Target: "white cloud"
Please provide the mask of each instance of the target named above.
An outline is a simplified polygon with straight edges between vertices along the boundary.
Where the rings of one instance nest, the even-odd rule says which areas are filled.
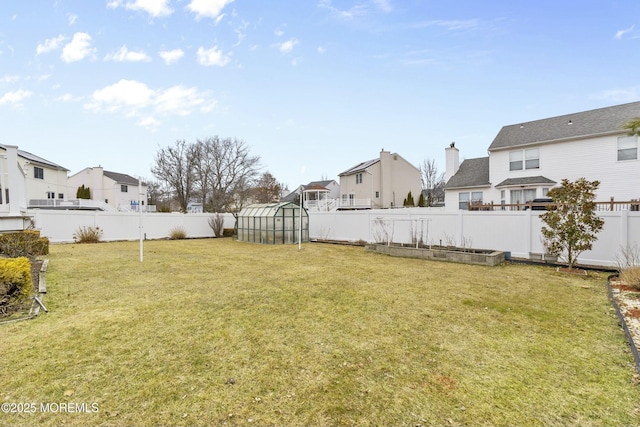
[[[617,39],[621,39],[625,34],[633,32],[634,28],[633,24],[632,26],[626,29],[617,31],[615,35],[616,40]]]
[[[141,118],[137,123],[139,126],[144,127],[152,131],[155,131],[161,124],[161,122],[151,116],[148,116]]]
[[[5,93],[0,99],[0,105],[12,105],[15,107],[22,107],[22,101],[30,97],[33,93],[29,91],[23,90],[16,90],[18,91],[9,92]]]
[[[386,13],[388,13],[392,11],[392,7],[390,3],[390,0],[373,0],[373,3],[381,10]]]
[[[39,54],[46,53],[58,49],[65,38],[63,35],[58,35],[57,37],[46,39],[44,43],[38,45],[36,49],[36,55],[41,55]]]
[[[425,21],[417,23],[411,26],[415,28],[422,28],[434,26],[441,27],[451,31],[463,31],[476,29],[480,27],[481,23],[480,19],[469,19],[467,20],[439,20]]]
[[[104,59],[105,61],[126,62],[147,62],[151,61],[151,57],[149,57],[146,53],[142,51],[138,52],[133,51],[129,51],[125,44],[117,51],[113,53],[106,55]]]
[[[94,91],[91,102],[85,105],[86,109],[96,112],[105,112],[117,114],[137,119],[137,125],[154,130],[161,124],[156,115],[169,116],[188,116],[196,111],[205,112],[211,111],[215,105],[215,100],[206,93],[198,91],[196,87],[173,86],[166,89],[151,89],[146,84],[133,80],[123,80],[99,90]]]
[[[143,108],[151,104],[155,92],[142,83],[131,80],[122,79],[119,82],[94,92],[92,96],[93,102],[84,107],[94,111],[108,111],[110,112],[123,111],[128,115],[135,115],[136,110]]]
[[[173,13],[173,10],[168,6],[169,0],[136,0],[124,2],[121,0],[111,0],[107,2],[107,8],[115,9],[119,7],[123,7],[129,10],[142,11],[147,13],[152,17],[156,17],[167,16]]]
[[[0,77],[0,82],[3,83],[14,83],[20,80],[21,78],[20,76],[14,75],[5,75],[7,76]]]
[[[323,54],[326,52],[326,48],[325,48],[322,46],[318,46],[317,51],[318,53],[322,55]]]
[[[79,61],[90,55],[95,54],[95,48],[90,47],[92,39],[90,35],[82,32],[79,32],[74,34],[72,41],[65,45],[62,52],[61,59],[66,63]]]
[[[279,49],[281,53],[286,54],[291,52],[295,46],[299,43],[297,39],[293,38],[279,44]]]
[[[183,116],[189,115],[197,108],[210,108],[204,104],[211,103],[211,101],[207,101],[195,88],[188,88],[181,86],[175,86],[158,93],[154,101],[156,108],[159,113]]]
[[[284,35],[284,31],[280,29],[276,29],[275,31],[274,29],[274,34],[278,37],[280,37]]]
[[[349,9],[342,10],[334,6],[333,5],[331,0],[320,0],[319,5],[317,6],[330,10],[331,14],[340,19],[344,19],[349,20],[365,15],[367,11],[367,6],[360,4],[354,6]]]
[[[74,25],[77,20],[78,16],[74,14],[67,14],[68,18],[68,25],[70,26]]]
[[[636,101],[640,98],[640,86],[634,86],[627,88],[606,90],[594,95],[594,98],[599,99],[604,99],[608,100],[612,102],[620,103],[624,103]]]
[[[217,46],[215,46],[210,49],[204,49],[203,47],[199,47],[197,52],[198,62],[202,65],[207,66],[211,66],[216,65],[221,67],[227,65],[230,60],[229,56],[225,56],[222,51],[222,50],[217,48]]]
[[[55,99],[55,100],[63,102],[69,102],[74,100],[75,99],[72,94],[67,93],[65,94],[60,96],[56,98]]]
[[[222,17],[221,12],[225,6],[233,2],[235,0],[191,0],[189,4],[187,5],[187,9],[196,14],[198,19],[203,18],[212,18],[218,21]]]
[[[184,51],[180,49],[172,49],[174,50],[165,51],[161,51],[159,52],[159,56],[163,59],[166,64],[169,65],[174,63],[184,56]]]

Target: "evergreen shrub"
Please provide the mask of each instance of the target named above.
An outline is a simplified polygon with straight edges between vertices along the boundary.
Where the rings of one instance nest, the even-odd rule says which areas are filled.
[[[5,311],[11,305],[21,303],[32,296],[34,292],[31,274],[31,263],[29,259],[25,257],[20,257],[16,258],[0,258],[0,313]]]

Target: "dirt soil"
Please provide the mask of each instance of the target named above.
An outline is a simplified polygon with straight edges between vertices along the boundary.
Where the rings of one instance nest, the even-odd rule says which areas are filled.
[[[640,349],[640,290],[637,290],[627,285],[616,278],[612,278],[611,281],[611,285],[613,297],[618,305],[628,327],[636,348]]]

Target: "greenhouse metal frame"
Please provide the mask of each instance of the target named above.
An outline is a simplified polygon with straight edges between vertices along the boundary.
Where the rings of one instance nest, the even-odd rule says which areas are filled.
[[[309,217],[306,209],[302,208],[302,218],[299,204],[291,202],[280,202],[282,203],[254,204],[243,208],[238,215],[237,240],[241,241],[265,244],[287,244],[300,243],[300,223],[302,219],[302,242],[309,242]]]

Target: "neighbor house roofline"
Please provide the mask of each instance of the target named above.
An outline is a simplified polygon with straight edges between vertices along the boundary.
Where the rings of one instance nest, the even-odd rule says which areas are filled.
[[[538,120],[505,126],[501,129],[488,149],[488,152],[527,146],[584,139],[625,133],[625,123],[640,116],[640,101],[630,103],[569,114]]]

